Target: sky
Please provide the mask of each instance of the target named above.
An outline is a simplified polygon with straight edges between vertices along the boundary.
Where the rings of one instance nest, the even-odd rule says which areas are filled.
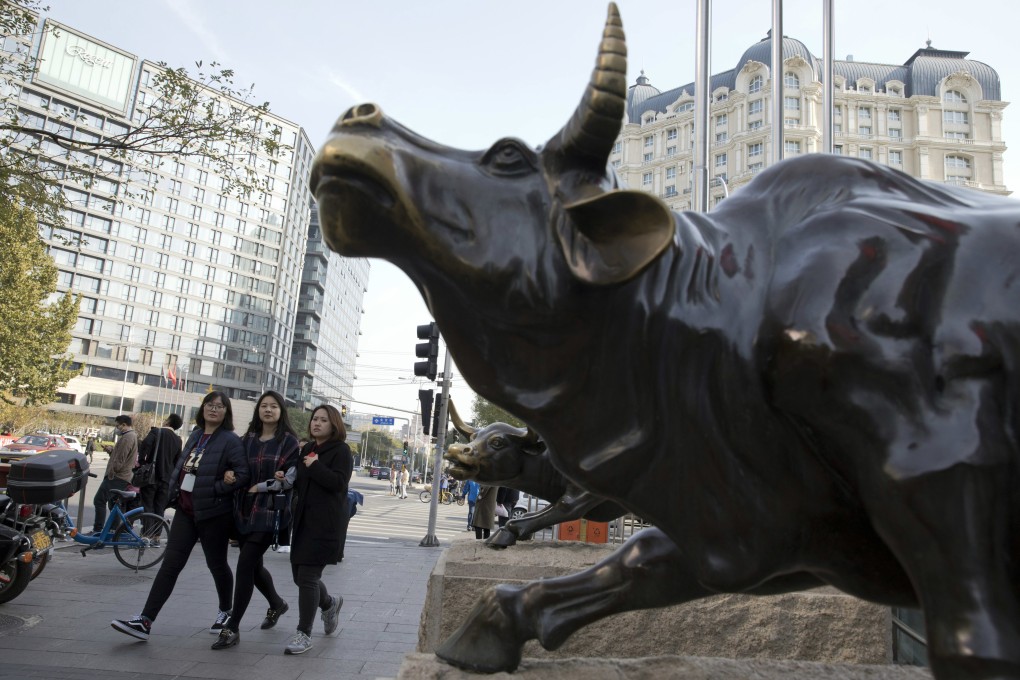
[[[533,146],[544,144],[570,116],[588,80],[604,24],[607,3],[576,0],[436,0],[312,1],[245,0],[49,0],[51,17],[141,57],[194,71],[194,62],[215,60],[235,70],[237,85],[254,84],[257,101],[269,100],[273,112],[304,127],[316,148],[322,144],[337,117],[355,103],[378,102],[386,115],[439,143],[465,149],[484,149],[501,137],[516,136]],[[935,48],[970,52],[969,58],[989,64],[1000,74],[1003,101],[1014,102],[1004,113],[1003,134],[1007,144],[1020,144],[1020,68],[1014,34],[1020,24],[1020,4],[996,0],[835,0],[835,57],[901,65],[930,38]],[[413,374],[415,327],[431,318],[411,280],[390,264],[374,259],[366,293],[353,410],[406,417],[419,406]],[[628,80],[631,84],[641,71],[662,91],[691,82],[694,76],[696,0],[618,0],[629,51]],[[772,25],[770,0],[713,0],[712,5],[712,73],[733,69],[744,50],[764,37]],[[801,40],[819,58],[822,54],[822,0],[785,0],[784,34]],[[462,415],[469,416],[472,391],[454,368],[451,393]],[[1020,151],[1005,153],[1006,187],[1020,189]]]

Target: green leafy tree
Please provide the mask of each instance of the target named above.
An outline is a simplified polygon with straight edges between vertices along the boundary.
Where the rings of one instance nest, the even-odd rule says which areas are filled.
[[[53,299],[57,281],[57,268],[38,235],[38,222],[35,210],[31,209],[32,197],[26,196],[19,185],[13,184],[0,194],[0,291],[0,376],[0,398],[6,403],[44,404],[55,400],[57,389],[79,373],[80,369],[72,368],[70,355],[66,354],[71,338],[70,330],[75,322],[79,301],[77,297],[66,294]]]
[[[67,354],[78,301],[70,295],[56,296],[56,269],[40,233],[40,229],[60,243],[81,248],[85,244],[80,234],[66,229],[64,186],[105,189],[111,193],[109,209],[126,197],[148,200],[162,180],[185,159],[198,159],[221,179],[220,194],[243,197],[267,191],[273,158],[288,148],[280,143],[281,128],[268,119],[269,105],[253,101],[253,87],[235,87],[233,71],[213,62],[207,68],[197,61],[196,74],[161,63],[135,104],[131,125],[112,122],[101,130],[79,111],[47,109],[45,119],[18,105],[22,85],[31,81],[36,65],[30,49],[41,30],[60,30],[40,25],[38,12],[47,10],[38,0],[0,0],[0,35],[6,36],[8,51],[0,51],[0,284],[0,401],[9,406],[17,400],[27,404],[53,401],[57,389],[75,375]]]
[[[523,421],[501,408],[479,396],[475,395],[473,403],[474,425],[477,428],[481,428],[495,422],[504,422],[517,427],[524,428],[525,424]]]
[[[311,413],[299,408],[292,407],[288,407],[287,410],[290,423],[299,439],[304,439],[308,437],[308,426],[310,421]]]

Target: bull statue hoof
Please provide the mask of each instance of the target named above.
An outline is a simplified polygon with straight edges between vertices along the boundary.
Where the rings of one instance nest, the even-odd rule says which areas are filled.
[[[517,541],[517,536],[504,527],[499,529],[496,533],[490,536],[485,542],[488,547],[499,550],[515,545]]]
[[[510,586],[501,585],[490,589],[481,597],[463,624],[435,652],[437,657],[461,669],[481,673],[513,672],[521,662],[523,640],[514,621],[512,607],[506,606],[513,597],[513,591]]]

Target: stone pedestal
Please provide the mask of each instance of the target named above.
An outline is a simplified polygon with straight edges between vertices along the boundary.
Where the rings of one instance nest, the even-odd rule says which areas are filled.
[[[525,661],[576,658],[592,662],[599,657],[614,660],[667,656],[722,657],[726,659],[793,660],[848,664],[889,664],[891,660],[891,616],[889,608],[865,602],[826,587],[806,592],[767,597],[720,595],[681,605],[614,615],[580,630],[558,650],[546,651],[533,640],[524,647]],[[437,646],[459,627],[484,589],[499,583],[520,583],[574,573],[595,564],[613,551],[615,546],[562,542],[524,542],[502,552],[486,548],[482,542],[467,538],[455,541],[440,558],[430,580],[419,633],[418,651],[429,658]],[[735,675],[702,672],[699,660],[692,668],[692,678],[753,677],[746,669]],[[644,664],[661,663],[674,666],[680,661],[645,659]],[[628,677],[666,677],[649,673],[648,668]],[[585,671],[584,680],[601,677]],[[439,664],[445,672],[455,672],[450,666]],[[455,678],[461,675],[421,676]],[[828,674],[823,677],[852,677]],[[724,664],[719,669],[737,667]],[[886,677],[871,675],[853,677]]]
[[[657,657],[638,659],[571,658],[554,660],[525,658],[514,674],[479,675],[459,670],[440,661],[432,654],[412,654],[407,656],[401,667],[397,680],[661,680],[807,680],[933,680],[929,670],[910,666],[846,664],[827,664],[815,662],[687,657]]]

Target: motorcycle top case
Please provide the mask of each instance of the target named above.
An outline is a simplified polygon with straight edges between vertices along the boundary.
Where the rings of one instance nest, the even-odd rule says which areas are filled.
[[[7,493],[15,502],[35,504],[53,502],[65,499],[80,491],[89,469],[87,459],[84,454],[71,450],[49,450],[31,455],[21,460],[11,462],[8,477]]]

